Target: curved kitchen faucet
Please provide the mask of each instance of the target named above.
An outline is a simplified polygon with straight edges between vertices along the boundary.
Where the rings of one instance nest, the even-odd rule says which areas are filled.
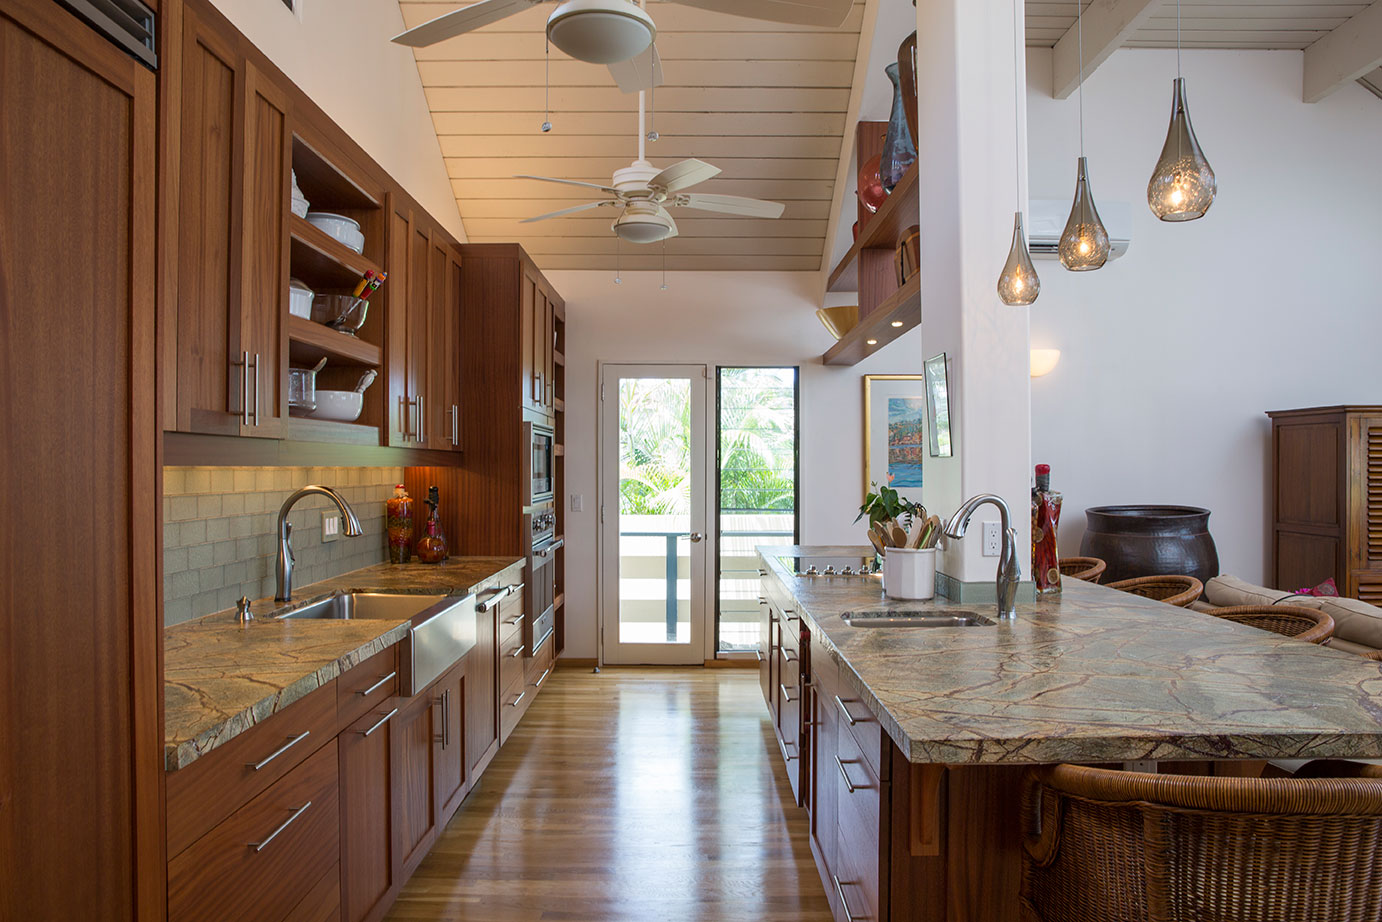
[[[959,539],[964,537],[970,519],[979,506],[990,503],[999,509],[1002,543],[996,579],[998,614],[999,619],[1011,619],[1016,617],[1016,596],[1021,574],[1016,551],[1016,535],[1011,523],[1010,509],[1002,498],[994,494],[980,494],[966,501],[956,512],[945,526],[943,532],[948,538]]]
[[[277,521],[278,551],[276,569],[277,588],[275,598],[279,602],[291,601],[292,575],[295,560],[291,545],[292,526],[287,520],[287,516],[294,505],[305,496],[322,495],[332,500],[342,513],[344,524],[344,534],[348,537],[360,536],[363,532],[359,520],[351,507],[337,491],[330,487],[319,485],[308,485],[291,494],[281,506]]]

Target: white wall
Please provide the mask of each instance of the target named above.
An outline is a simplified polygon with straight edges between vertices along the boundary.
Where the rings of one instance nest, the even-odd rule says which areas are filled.
[[[864,543],[864,530],[852,524],[863,490],[862,376],[866,374],[921,374],[923,353],[919,331],[906,335],[878,357],[849,368],[825,367],[818,360],[832,341],[815,316],[816,273],[669,273],[669,291],[659,291],[659,273],[626,273],[617,287],[610,272],[553,271],[545,273],[567,302],[567,492],[585,495],[585,512],[569,512],[569,496],[557,498],[567,504],[567,656],[585,658],[596,656],[596,571],[598,535],[596,444],[598,382],[597,362],[691,362],[726,365],[799,365],[801,369],[801,539],[807,543]]]
[[[212,0],[214,5],[443,226],[463,243],[466,237],[412,51],[387,40],[404,29],[400,7],[392,0],[298,0],[297,15],[278,0]]]
[[[1382,102],[1353,83],[1314,106],[1301,103],[1301,54],[1294,52],[1187,51],[1184,55],[1190,109],[1199,139],[1219,179],[1219,197],[1205,218],[1182,226],[1158,223],[1145,205],[1145,186],[1166,134],[1175,51],[1121,50],[1085,83],[1086,145],[1095,199],[1133,202],[1133,243],[1127,256],[1094,273],[1068,274],[1055,261],[1037,261],[1043,292],[1031,311],[1032,345],[1061,348],[1063,357],[1053,374],[1032,382],[1032,460],[1053,464],[1053,485],[1066,495],[1060,545],[1067,554],[1078,550],[1086,506],[1113,503],[1191,503],[1208,507],[1224,571],[1258,582],[1266,572],[1270,464],[1267,410],[1353,402],[1382,403],[1376,344],[1382,336],[1382,307],[1375,263],[1382,251],[1378,204],[1382,199]],[[1077,99],[1050,99],[1050,53],[1032,49],[1029,62],[1030,196],[1067,199],[1073,194],[1077,142]]]

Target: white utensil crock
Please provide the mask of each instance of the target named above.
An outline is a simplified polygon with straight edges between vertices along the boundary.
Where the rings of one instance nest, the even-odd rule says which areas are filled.
[[[928,600],[934,597],[936,562],[936,549],[919,549],[887,548],[883,563],[883,578],[885,594],[888,598],[902,600]]]

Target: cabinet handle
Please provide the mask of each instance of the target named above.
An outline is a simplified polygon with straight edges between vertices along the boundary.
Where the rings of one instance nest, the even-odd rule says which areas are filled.
[[[381,727],[392,719],[398,712],[398,708],[394,708],[389,713],[385,715],[376,723],[368,729],[360,732],[363,737],[367,737],[371,735]]]
[[[250,382],[249,373],[249,351],[243,351],[241,362],[237,364],[240,369],[241,413],[241,424],[249,426],[249,386]]]
[[[283,754],[295,745],[310,735],[310,731],[305,731],[297,736],[289,739],[285,744],[258,763],[247,763],[247,765],[255,771],[261,770],[274,760]]]
[[[425,426],[424,405],[423,395],[419,394],[415,400],[417,419],[417,425],[416,429],[418,442],[426,442]]]
[[[516,625],[522,622],[525,618],[524,614],[520,613],[512,618],[505,621],[504,624],[510,626]]]
[[[256,853],[262,852],[270,843],[302,815],[306,810],[312,806],[312,802],[308,801],[303,806],[296,808],[290,817],[272,832],[262,841],[258,843],[250,843],[248,847],[253,848]]]
[[[756,647],[754,651],[758,662],[764,662],[764,657],[761,649]]]
[[[550,673],[553,667],[548,667],[533,685],[533,687],[539,689]]]
[[[836,875],[832,874],[831,877],[834,886],[847,922],[856,922],[856,918],[852,913],[849,907],[843,890],[843,886],[839,879]]]
[[[782,692],[784,699],[789,702],[797,701],[798,699],[792,697],[790,691],[785,684],[780,683],[780,689]]]
[[[407,409],[411,406],[411,401],[407,400],[404,396],[400,395],[398,399],[399,407],[398,412],[400,435],[403,441],[410,440],[411,418]]]
[[[493,595],[476,605],[477,611],[483,613],[489,611],[505,598],[512,593],[514,587],[506,586],[495,591]]]
[[[781,648],[781,653],[786,662],[795,662],[799,660],[798,656],[794,654],[786,647]]]
[[[366,697],[373,693],[397,676],[397,672],[395,671],[383,677],[377,682],[367,689],[357,692],[358,695]]]
[[[525,691],[519,694],[508,706],[513,707],[517,707],[520,702],[525,698],[527,693],[525,689]]]
[[[855,726],[860,720],[855,718],[850,712],[844,701],[836,694],[833,698],[839,709],[844,716],[850,726]],[[866,718],[863,722],[867,722]]]
[[[443,694],[441,699],[443,714],[443,732],[442,737],[443,749],[449,748],[449,728],[450,724],[449,713],[449,688]]]
[[[792,749],[798,749],[797,744],[784,740],[783,739],[782,744],[784,748],[784,756],[786,761],[795,761],[800,756],[791,754],[787,751],[787,747],[792,747]]]
[[[258,427],[260,423],[260,354],[254,353],[254,360],[253,390],[254,394],[253,426]]]
[[[517,658],[522,655],[522,654],[526,648],[526,645],[519,645],[512,653],[508,654],[509,658]]]
[[[843,761],[836,755],[834,759],[847,789],[848,793],[852,794],[856,792],[857,788],[852,782],[848,774]]]
[[[454,447],[459,445],[459,406],[453,404],[450,411],[451,421],[451,443]]]

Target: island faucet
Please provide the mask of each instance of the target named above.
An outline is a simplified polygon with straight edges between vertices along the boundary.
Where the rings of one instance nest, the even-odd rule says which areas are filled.
[[[359,520],[351,507],[337,491],[330,487],[319,485],[308,485],[291,494],[281,506],[277,520],[278,552],[276,566],[276,578],[277,586],[275,600],[279,602],[291,602],[292,576],[295,559],[291,545],[292,526],[287,520],[288,513],[298,501],[309,495],[323,495],[332,500],[342,513],[344,524],[344,534],[348,537],[360,536],[363,532]]]
[[[1002,533],[1002,543],[996,578],[998,617],[1002,619],[1013,619],[1016,615],[1016,595],[1021,572],[1017,557],[1015,531],[1011,524],[1010,508],[1002,498],[994,494],[980,494],[966,501],[950,519],[942,531],[948,538],[963,539],[972,516],[979,506],[989,504],[996,506],[1000,513],[1000,526]]]

